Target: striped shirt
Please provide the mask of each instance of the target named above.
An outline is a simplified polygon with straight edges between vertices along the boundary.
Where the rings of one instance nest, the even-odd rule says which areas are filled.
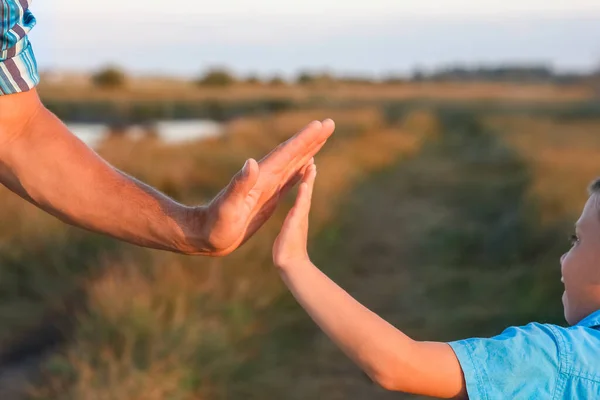
[[[30,90],[39,83],[39,77],[37,65],[31,45],[27,35],[37,22],[29,9],[32,0],[0,0],[0,95],[13,94]]]

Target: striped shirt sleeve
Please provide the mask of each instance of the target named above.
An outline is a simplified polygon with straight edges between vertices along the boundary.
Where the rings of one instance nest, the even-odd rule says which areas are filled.
[[[27,35],[37,22],[29,9],[32,0],[0,0],[0,95],[5,95],[28,91],[39,83],[39,75],[36,61]]]

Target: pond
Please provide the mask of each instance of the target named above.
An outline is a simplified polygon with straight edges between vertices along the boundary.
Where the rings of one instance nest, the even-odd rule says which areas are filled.
[[[223,129],[222,124],[209,120],[185,120],[177,121],[171,120],[169,121],[159,121],[149,126],[139,126],[135,125],[119,130],[119,133],[135,139],[150,134],[155,135],[166,144],[175,144],[221,136]],[[107,124],[77,123],[70,123],[66,122],[67,127],[74,134],[90,147],[97,147],[99,143],[111,133],[111,127]]]

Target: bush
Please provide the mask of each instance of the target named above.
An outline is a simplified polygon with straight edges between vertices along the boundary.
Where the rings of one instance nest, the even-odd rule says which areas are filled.
[[[229,86],[236,83],[236,78],[230,72],[225,69],[217,68],[213,68],[205,73],[205,75],[198,80],[198,85],[209,86]]]
[[[315,76],[307,72],[303,72],[299,74],[299,75],[296,82],[301,85],[311,84],[315,82],[316,80]]]
[[[298,75],[297,82],[300,85],[306,85],[327,86],[335,85],[338,81],[336,77],[332,74],[327,72],[314,73],[308,72],[302,72]]]
[[[246,78],[245,82],[248,84],[257,85],[255,84],[260,84],[261,82],[260,78],[256,75],[250,75]]]
[[[119,67],[109,66],[99,71],[92,76],[92,82],[97,86],[103,88],[107,88],[111,89],[118,88],[125,86],[127,79],[126,75]]]
[[[272,86],[281,86],[285,84],[285,82],[283,78],[279,76],[274,76],[269,80],[269,84]]]

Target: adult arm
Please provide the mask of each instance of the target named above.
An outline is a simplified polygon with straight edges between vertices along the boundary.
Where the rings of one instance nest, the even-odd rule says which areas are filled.
[[[0,183],[35,205],[69,224],[108,235],[138,245],[188,254],[219,256],[229,254],[249,238],[272,214],[279,199],[297,181],[298,173],[308,164],[335,129],[332,121],[314,122],[268,155],[259,163],[251,159],[229,184],[210,204],[202,206],[185,206],[114,168],[72,134],[60,120],[42,105],[34,88],[26,92],[0,97]]]
[[[0,0],[0,182],[27,200],[51,214],[70,224],[112,236],[138,245],[184,253],[218,256],[229,254],[251,237],[273,213],[280,197],[297,181],[299,171],[305,167],[334,131],[333,121],[315,122],[272,152],[259,163],[251,159],[222,192],[207,206],[188,207],[178,203],[148,186],[113,168],[67,130],[65,125],[41,104],[35,89],[39,76],[33,51],[27,36],[37,21],[29,10],[30,0]]]

